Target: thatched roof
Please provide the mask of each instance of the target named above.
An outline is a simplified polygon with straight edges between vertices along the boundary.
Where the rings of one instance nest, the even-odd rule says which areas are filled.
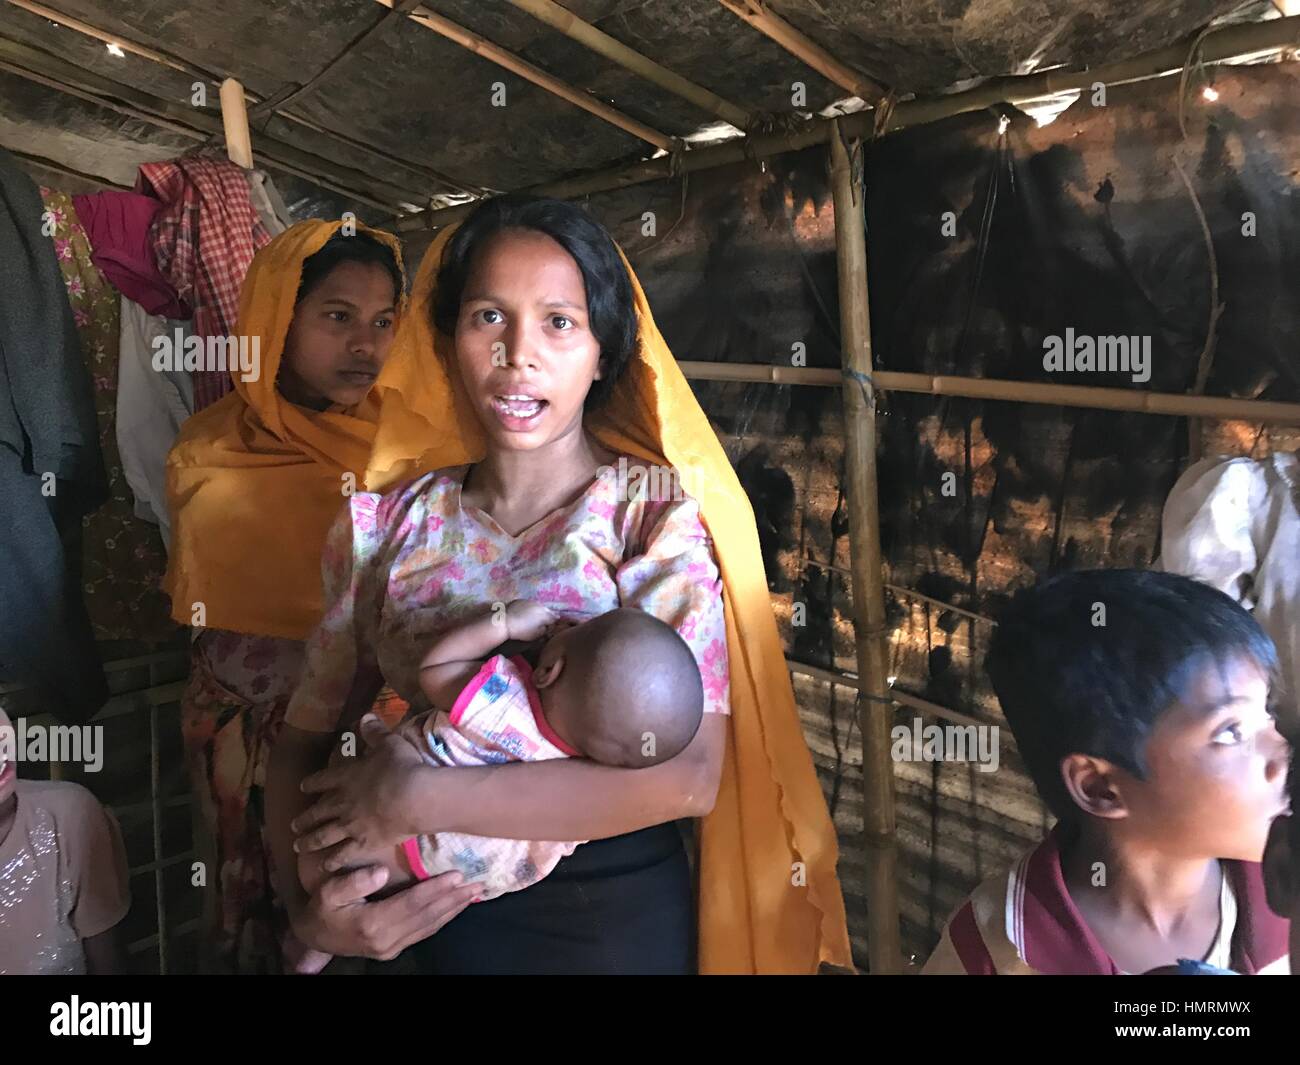
[[[426,205],[439,194],[518,188],[655,154],[654,146],[525,80],[390,8],[393,0],[222,0],[46,0],[43,6],[218,78],[232,76],[263,99],[290,90],[331,69],[287,109],[326,133],[276,115],[254,124],[254,145],[282,144],[322,160],[334,175],[335,190],[364,196],[373,206]],[[1215,0],[922,0],[906,3],[866,3],[861,0],[769,0],[767,8],[842,63],[902,96],[936,94],[978,79],[1061,65],[1079,66],[1118,60],[1184,39],[1215,17],[1276,15],[1268,3]],[[197,143],[176,126],[218,116],[215,82],[207,85],[207,109],[191,107],[195,72],[137,56],[110,54],[104,43],[32,11],[30,2],[0,0],[0,145],[89,175],[128,185],[140,161],[172,155]],[[818,112],[851,95],[716,0],[564,0],[565,9],[762,122]],[[597,54],[506,0],[430,0],[423,6],[671,138],[689,137],[718,118]],[[155,100],[168,104],[171,129],[158,126]],[[802,109],[791,106],[795,81],[807,87]],[[128,100],[105,106],[114,86],[123,86]],[[505,85],[505,107],[493,105],[495,83]]]

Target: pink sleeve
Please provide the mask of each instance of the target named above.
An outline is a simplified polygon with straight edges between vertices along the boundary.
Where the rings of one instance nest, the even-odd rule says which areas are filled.
[[[379,604],[376,591],[384,586],[375,574],[380,562],[379,495],[359,492],[352,496],[331,527],[322,554],[324,617],[308,639],[302,676],[286,711],[285,723],[305,731],[334,733],[353,697],[372,700],[381,683],[375,659],[374,637]],[[356,690],[363,687],[375,689],[367,693]]]
[[[643,534],[639,553],[627,559],[615,573],[621,605],[642,609],[673,626],[689,645],[700,668],[705,697],[704,712],[729,714],[729,666],[722,583],[709,535],[700,518],[697,502],[688,498],[676,502],[647,504],[642,519]]]

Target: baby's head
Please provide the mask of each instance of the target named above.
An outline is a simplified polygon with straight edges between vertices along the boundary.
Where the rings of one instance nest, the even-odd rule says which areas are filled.
[[[1019,749],[1042,798],[1062,822],[1176,857],[1260,861],[1270,821],[1285,804],[1284,781],[1288,750],[1268,711],[1269,687],[1277,662],[1273,645],[1250,614],[1216,589],[1175,574],[1130,570],[1063,573],[1019,594],[1000,620],[985,664]]]
[[[606,765],[636,768],[648,767],[670,759],[685,748],[698,730],[703,710],[703,688],[698,665],[689,647],[672,627],[640,609],[620,608],[555,634],[540,651],[533,676],[549,726],[584,756]]]

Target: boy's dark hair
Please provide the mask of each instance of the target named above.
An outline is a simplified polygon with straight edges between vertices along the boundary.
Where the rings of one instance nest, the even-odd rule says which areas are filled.
[[[584,406],[589,410],[599,407],[610,395],[637,346],[638,324],[631,281],[613,239],[599,222],[581,208],[567,202],[512,193],[486,200],[474,209],[445,247],[438,274],[436,299],[432,312],[434,326],[445,335],[454,337],[464,290],[476,250],[488,239],[505,229],[525,229],[542,233],[559,243],[575,261],[584,280],[591,331],[598,341],[605,364],[602,378],[593,382]]]
[[[1250,613],[1215,588],[1175,574],[1140,570],[1097,570],[1059,574],[1017,594],[999,619],[984,663],[1021,755],[1043,801],[1061,821],[1070,821],[1079,813],[1062,780],[1059,764],[1071,752],[1103,758],[1144,779],[1146,744],[1158,720],[1185,692],[1204,667],[1247,657],[1273,681],[1277,671],[1276,649]]]
[[[358,231],[352,235],[346,235],[341,231],[336,231],[319,250],[304,260],[295,303],[299,303],[339,265],[345,262],[355,262],[380,265],[388,271],[393,281],[395,304],[400,301],[404,290],[404,278],[391,248],[363,231]]]

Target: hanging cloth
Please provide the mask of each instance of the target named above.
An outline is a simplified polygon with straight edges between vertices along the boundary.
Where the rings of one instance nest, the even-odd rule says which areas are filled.
[[[119,370],[119,295],[93,263],[90,243],[69,195],[42,188],[45,215],[81,342],[86,371],[92,384],[100,448],[108,480],[109,499],[83,522],[81,589],[97,640],[163,641],[175,632],[161,584],[166,559],[157,527],[135,516],[133,495],[124,472],[117,442],[116,425]]]
[[[109,190],[98,193],[71,197],[78,220],[90,242],[91,261],[119,292],[137,302],[152,314],[188,319],[193,312],[178,297],[174,287],[158,270],[150,237],[151,226],[162,206],[158,200],[135,192]]]
[[[0,258],[5,276],[0,291],[0,518],[0,680],[35,684],[50,711],[66,721],[83,721],[95,713],[109,695],[81,594],[79,575],[81,520],[107,496],[90,382],[85,371],[75,323],[37,189],[10,154],[0,148]]]
[[[233,335],[242,283],[256,251],[271,240],[251,206],[248,182],[241,167],[224,159],[185,157],[170,161],[144,164],[139,169],[136,191],[152,194],[163,204],[152,226],[150,237],[158,268],[175,288],[180,298],[194,309],[194,333],[205,338]],[[206,369],[193,373],[195,409],[200,411],[233,389],[230,372]]]

